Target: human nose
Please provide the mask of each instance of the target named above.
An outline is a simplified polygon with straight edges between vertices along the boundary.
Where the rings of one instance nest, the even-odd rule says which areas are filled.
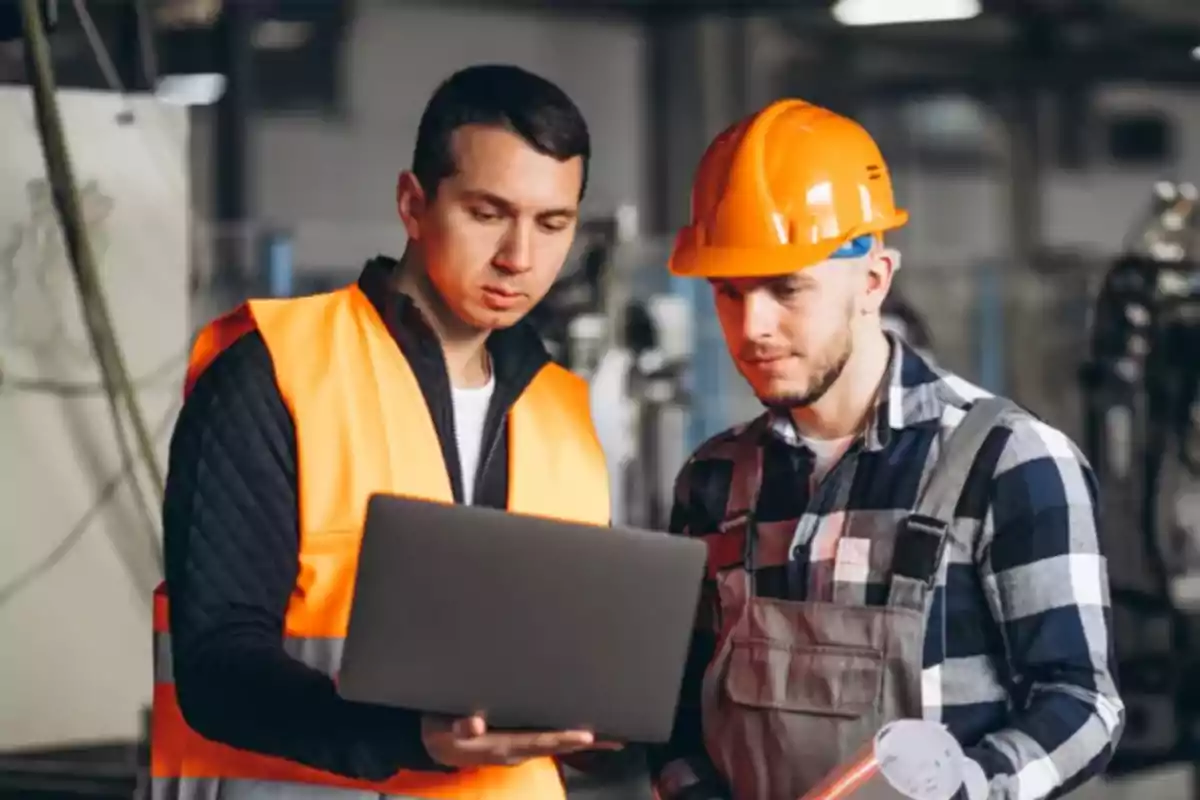
[[[512,222],[502,241],[495,262],[499,267],[510,273],[520,273],[528,271],[533,265],[534,237],[533,224],[528,221],[517,219]]]
[[[778,305],[773,299],[768,292],[756,288],[745,293],[742,297],[742,333],[747,341],[761,341],[773,336],[778,326]]]

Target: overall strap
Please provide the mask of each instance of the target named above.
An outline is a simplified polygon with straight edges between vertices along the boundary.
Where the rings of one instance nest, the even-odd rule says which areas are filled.
[[[740,546],[745,577],[745,590],[747,599],[752,598],[756,590],[755,572],[757,537],[756,513],[763,476],[763,461],[762,442],[764,418],[760,417],[751,423],[738,437],[734,449],[730,490],[724,519],[721,525],[721,533],[733,546]]]
[[[888,605],[923,611],[940,568],[946,542],[953,535],[955,511],[971,470],[988,436],[1013,415],[1023,413],[1019,406],[1005,398],[989,397],[974,402],[964,418],[946,440],[912,512],[901,525],[896,543]]]

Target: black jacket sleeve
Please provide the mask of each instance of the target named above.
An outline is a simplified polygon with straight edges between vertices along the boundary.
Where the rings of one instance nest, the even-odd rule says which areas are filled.
[[[185,719],[201,736],[236,747],[283,758],[356,779],[383,780],[401,769],[437,769],[422,746],[418,713],[351,703],[337,696],[332,678],[290,657],[283,649],[284,615],[297,576],[299,548],[295,427],[276,385],[271,358],[259,333],[249,333],[224,351],[198,379],[182,410],[171,441],[163,519],[174,672],[179,703]]]

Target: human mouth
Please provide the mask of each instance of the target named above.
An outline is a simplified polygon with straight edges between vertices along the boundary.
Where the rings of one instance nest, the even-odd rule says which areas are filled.
[[[794,356],[786,355],[787,354],[765,358],[759,358],[749,359],[745,361],[748,367],[756,371],[761,372],[770,373],[779,372],[785,369]]]
[[[483,287],[483,301],[490,309],[498,311],[510,310],[520,304],[525,294],[498,287]]]
[[[767,356],[760,356],[744,359],[746,363],[755,366],[768,366],[780,363],[787,360],[792,357],[790,354],[782,354]]]

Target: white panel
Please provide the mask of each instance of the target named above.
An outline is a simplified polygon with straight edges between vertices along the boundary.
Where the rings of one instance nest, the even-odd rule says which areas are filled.
[[[63,559],[15,592],[8,591],[14,581],[47,558],[95,503],[97,495],[119,469],[116,441],[102,393],[67,399],[20,389],[17,381],[99,382],[45,180],[30,93],[5,86],[0,93],[5,145],[0,165],[0,361],[6,381],[0,384],[0,701],[0,749],[137,736],[140,711],[151,696],[150,595],[155,578],[147,546],[126,544],[146,533],[128,491],[122,491],[101,509]],[[187,311],[188,128],[186,112],[162,107],[147,99],[133,99],[134,123],[118,125],[122,102],[110,93],[63,91],[58,96],[105,291],[131,374],[145,377],[139,395],[145,414],[160,432],[172,420],[189,333]],[[119,555],[132,551],[137,580]],[[160,437],[160,458],[165,461],[165,436]]]

